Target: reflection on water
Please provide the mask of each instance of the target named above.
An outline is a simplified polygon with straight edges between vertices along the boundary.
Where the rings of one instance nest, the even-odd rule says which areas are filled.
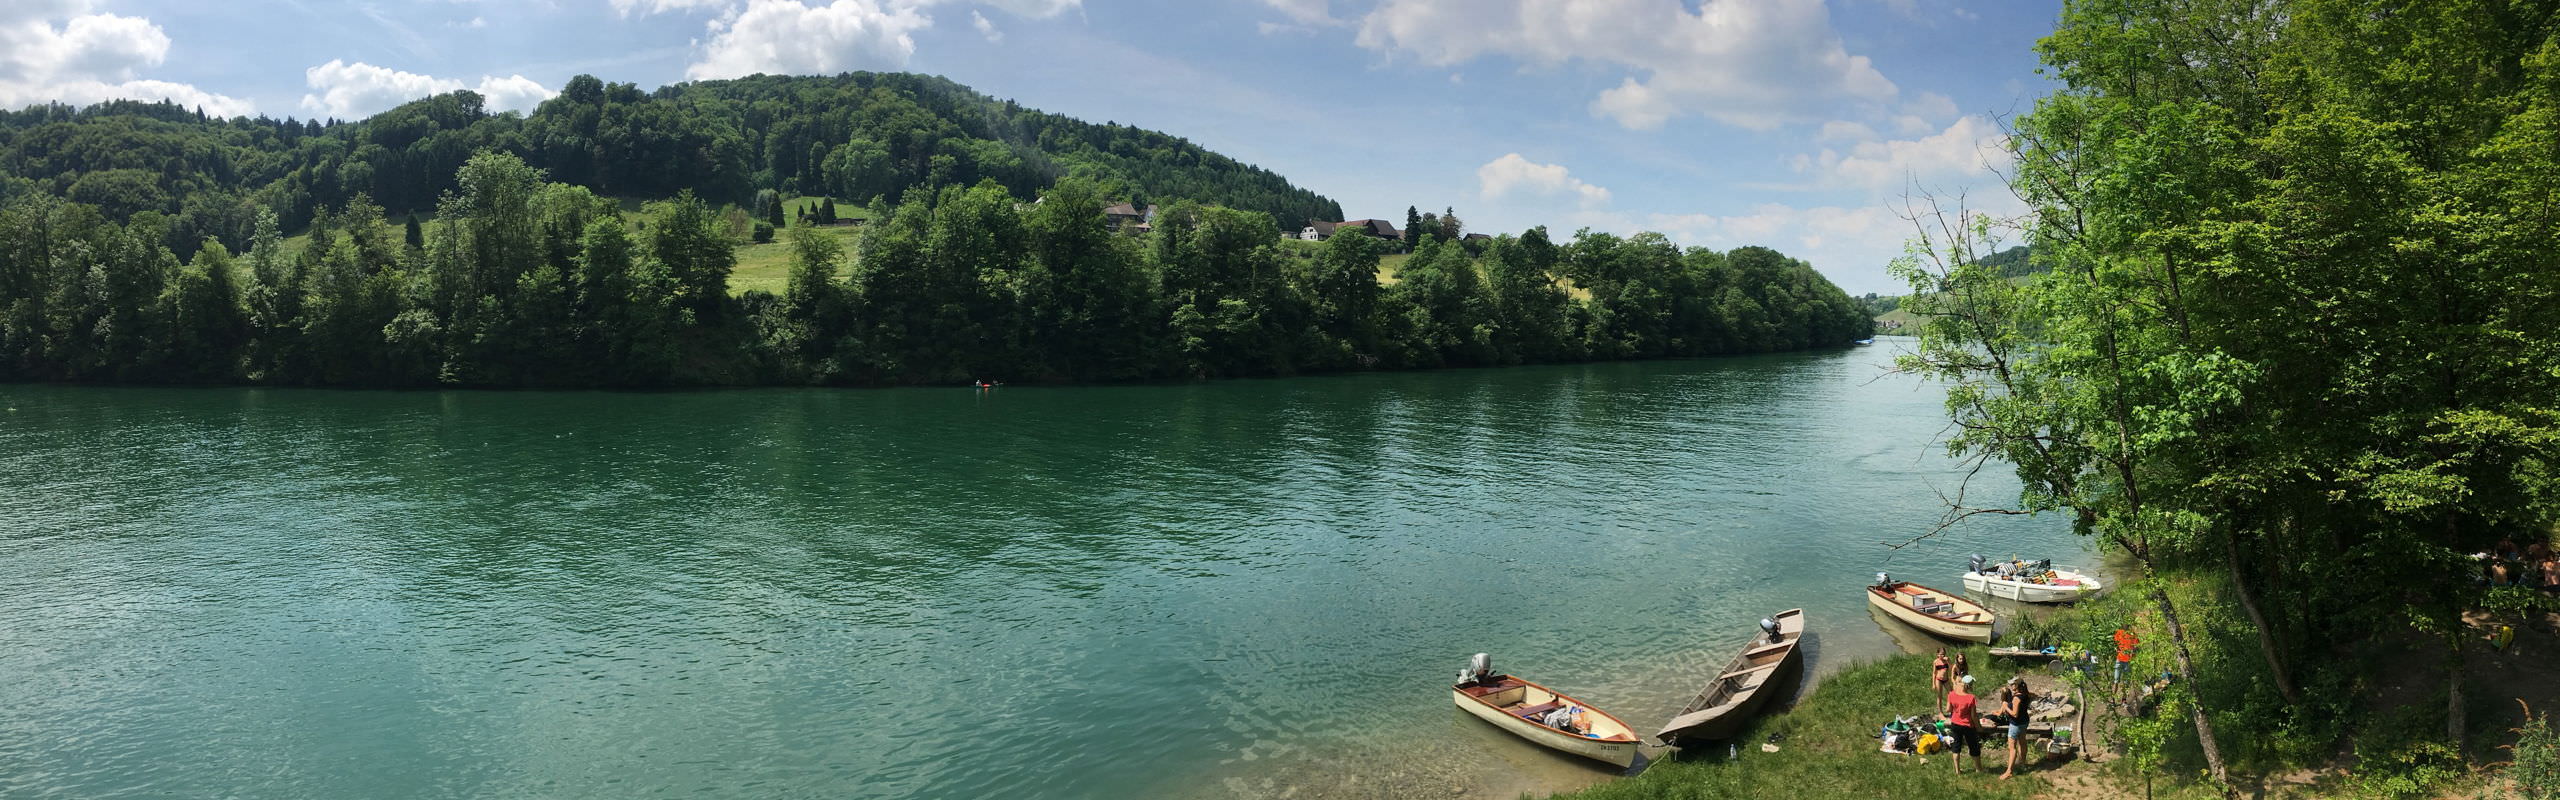
[[[1862,612],[1858,587],[1878,568],[1945,581],[1972,549],[2076,555],[2082,546],[2051,520],[1995,519],[1891,557],[1880,544],[1928,522],[1955,479],[1929,442],[1941,425],[1934,392],[1882,372],[1883,351],[1868,349],[1778,357],[1105,388],[631,394],[0,388],[0,583],[0,715],[0,794],[230,794],[255,796],[789,794],[885,796],[1510,796],[1605,781],[1615,769],[1538,749],[1454,709],[1445,685],[1470,652],[1600,705],[1643,731],[1660,724],[1766,613],[1808,607],[1813,674],[1895,646]]]

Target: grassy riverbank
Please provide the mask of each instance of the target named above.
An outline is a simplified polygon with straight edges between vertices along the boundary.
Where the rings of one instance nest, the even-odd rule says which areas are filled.
[[[2192,576],[2161,581],[2189,622],[2200,685],[2172,690],[2173,702],[2206,697],[2243,794],[2260,798],[2361,798],[2405,800],[2516,796],[2504,770],[2524,719],[2519,699],[2542,711],[2560,706],[2560,615],[2506,619],[2524,632],[2504,650],[2475,643],[2465,662],[2470,747],[2460,751],[2440,743],[2444,697],[2434,681],[2443,656],[2426,637],[2342,644],[2327,675],[2356,677],[2306,688],[2305,702],[2321,710],[2300,712],[2288,725],[2268,725],[2278,703],[2250,634],[2229,619],[2240,613],[2227,592]],[[2202,800],[2220,796],[2204,781],[2202,756],[2181,712],[2155,710],[2142,718],[2108,716],[2104,688],[2077,739],[2096,750],[2096,761],[2035,761],[2012,781],[1996,779],[2007,755],[1995,738],[1983,751],[1990,774],[1954,774],[1943,754],[1926,759],[1878,752],[1874,731],[1886,720],[1931,708],[1927,655],[1901,655],[1842,668],[1809,690],[1794,709],[1761,717],[1740,739],[1740,758],[1727,762],[1719,745],[1686,760],[1660,762],[1640,776],[1561,796],[1590,800],[1637,798],[2086,798],[2141,795]],[[2156,675],[2172,668],[2166,637],[2138,586],[2030,620],[2007,621],[2006,643],[2078,643],[2101,650],[2114,627],[2129,626],[2144,640],[2133,673]],[[2023,672],[2041,694],[2067,690],[2055,669],[1988,657],[1985,647],[1967,651],[1987,707],[2000,682]],[[1773,735],[1780,739],[1776,754],[1758,750]]]
[[[1970,759],[1964,760],[1965,774],[1956,774],[1944,754],[1924,757],[1879,752],[1875,731],[1894,716],[1925,713],[1932,707],[1928,656],[1902,655],[1850,666],[1825,678],[1791,711],[1762,717],[1740,738],[1740,757],[1728,762],[1721,751],[1657,764],[1638,777],[1595,787],[1567,796],[1587,800],[1623,800],[1631,798],[1926,798],[1944,800],[2034,797],[2049,785],[2042,767],[2007,782],[1997,779],[2007,754],[1994,741],[1982,752],[1988,774],[1973,772]],[[1981,647],[1971,648],[1977,687],[1993,687],[2017,672],[2016,666],[1990,659]],[[1777,735],[1779,752],[1763,753],[1758,745]]]

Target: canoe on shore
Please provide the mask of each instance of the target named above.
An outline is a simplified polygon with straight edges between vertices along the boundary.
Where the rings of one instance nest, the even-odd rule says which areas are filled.
[[[1911,626],[1945,638],[1988,644],[1993,638],[1994,616],[1988,609],[1963,597],[1905,581],[1891,581],[1879,584],[1871,584],[1866,587],[1869,603]]]
[[[1640,741],[1627,725],[1609,714],[1573,698],[1524,679],[1499,674],[1483,680],[1453,685],[1453,698],[1458,707],[1505,730],[1546,747],[1620,766],[1632,766]],[[1581,712],[1575,719],[1582,732],[1571,732],[1548,725],[1541,718],[1560,707],[1579,708]]]
[[[1789,670],[1801,664],[1799,643],[1804,632],[1803,609],[1791,609],[1770,617],[1777,627],[1773,632],[1755,629],[1740,651],[1695,698],[1658,731],[1656,739],[1667,745],[1683,739],[1706,740],[1731,739],[1776,692],[1769,689]]]

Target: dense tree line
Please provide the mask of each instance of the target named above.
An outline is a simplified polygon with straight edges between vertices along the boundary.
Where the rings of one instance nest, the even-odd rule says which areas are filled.
[[[2508,699],[2475,697],[2461,677],[2475,642],[2463,615],[2554,609],[2554,598],[2502,583],[2523,572],[2497,542],[2547,539],[2560,503],[2560,247],[2560,15],[2551,4],[2463,0],[2410,4],[2334,0],[2096,0],[2069,4],[2041,50],[2062,88],[2017,121],[2018,189],[2036,210],[2026,231],[2045,274],[2021,285],[1964,223],[1927,242],[1935,259],[1905,265],[1924,348],[1905,365],[1950,380],[1955,450],[2014,463],[2027,488],[2015,505],[1958,512],[2056,510],[2153,573],[2190,577],[2230,603],[2207,610],[2175,602],[2165,580],[2139,589],[2165,630],[2181,716],[2202,769],[2228,788],[2238,764],[2326,763],[2358,714],[2412,711],[2361,707],[2358,691],[2378,678],[2358,670],[2392,643],[2417,642],[2429,656],[2390,663],[2391,681],[2419,678],[2442,688],[2409,729],[2355,745],[2360,770],[2458,769],[2470,714]]]
[[[490,113],[477,93],[461,91],[424,98],[357,122],[211,118],[167,103],[110,102],[84,108],[50,105],[0,113],[0,175],[21,180],[20,187],[90,204],[118,223],[144,211],[160,213],[170,248],[185,257],[209,237],[236,252],[249,249],[261,211],[273,213],[284,230],[300,231],[324,209],[344,209],[359,197],[397,216],[433,210],[467,159],[484,150],[514,154],[558,180],[610,197],[660,199],[688,190],[713,203],[748,205],[758,190],[896,203],[908,189],[994,182],[1026,197],[1069,175],[1091,180],[1117,197],[1180,198],[1264,213],[1293,227],[1308,218],[1340,219],[1340,206],[1263,169],[1239,163],[1176,137],[1116,124],[1092,124],[989,98],[945,79],[908,74],[851,73],[832,77],[757,77],[672,85],[650,92],[581,75],[528,116]]]
[[[393,224],[365,197],[315,213],[307,246],[289,252],[275,214],[262,209],[241,252],[210,238],[185,258],[166,245],[171,218],[148,209],[119,224],[96,206],[23,190],[0,205],[0,379],[371,385],[612,386],[781,383],[869,385],[989,379],[1044,381],[1203,377],[1758,352],[1834,344],[1866,335],[1869,322],[1856,303],[1804,264],[1763,248],[1681,250],[1654,233],[1625,238],[1588,232],[1559,245],[1541,229],[1493,240],[1480,262],[1427,235],[1391,287],[1379,283],[1380,241],[1343,235],[1307,251],[1278,238],[1267,214],[1184,201],[1167,209],[1147,235],[1115,233],[1103,214],[1107,193],[1101,184],[1070,176],[1030,203],[995,180],[911,192],[864,227],[854,258],[828,228],[785,228],[795,263],[782,294],[726,291],[736,252],[733,227],[708,201],[686,192],[632,214],[586,187],[550,182],[519,156],[494,151],[467,160],[429,223]]]

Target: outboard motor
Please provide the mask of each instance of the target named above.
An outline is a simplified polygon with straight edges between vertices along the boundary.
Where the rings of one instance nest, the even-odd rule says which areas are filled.
[[[2042,571],[2050,569],[2051,565],[2051,559],[2041,559],[2031,565],[2031,569],[2038,571]]]
[[[1782,639],[1778,623],[1772,618],[1764,617],[1759,623],[1760,628],[1766,633],[1769,642],[1777,642]]]
[[[1973,554],[1970,559],[1970,571],[1976,573],[1980,573],[1985,571],[1987,560],[1985,556],[1981,554]]]
[[[1492,667],[1489,654],[1479,653],[1472,657],[1466,670],[1461,672],[1456,681],[1461,685],[1480,683],[1492,676]]]
[[[1874,585],[1880,588],[1885,587],[1889,587],[1891,583],[1888,572],[1878,572],[1876,575],[1876,581]]]

